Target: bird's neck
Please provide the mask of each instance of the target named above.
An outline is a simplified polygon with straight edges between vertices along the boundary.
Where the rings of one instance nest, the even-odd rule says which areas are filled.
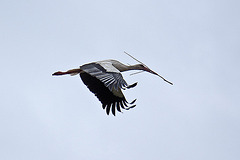
[[[124,65],[121,70],[121,72],[132,70],[139,70],[137,66],[139,65],[137,64],[135,65]]]

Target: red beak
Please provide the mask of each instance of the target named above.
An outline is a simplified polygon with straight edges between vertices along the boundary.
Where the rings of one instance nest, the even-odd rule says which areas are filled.
[[[153,71],[147,67],[144,69],[144,70],[148,72],[156,75],[163,79],[164,81],[172,85],[173,85],[173,83],[167,80],[163,77],[157,73]]]

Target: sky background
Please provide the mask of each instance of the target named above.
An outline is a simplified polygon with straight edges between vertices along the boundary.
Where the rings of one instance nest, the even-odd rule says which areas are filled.
[[[0,88],[0,159],[5,160],[74,160],[78,159],[93,160],[136,160],[240,160],[240,92],[240,69],[240,1],[236,0],[119,0],[112,1],[102,0],[43,0],[39,1],[27,0],[0,0],[0,67],[1,71]],[[124,78],[129,84],[139,82],[136,88],[124,91],[126,98],[130,101],[137,98],[136,107],[123,113],[107,116],[100,103],[82,82],[78,76],[51,77],[52,72],[76,68],[83,64],[95,61],[109,59],[115,59],[127,64],[135,64],[135,61],[123,53],[125,50],[146,64],[152,69],[174,83],[173,87],[156,76],[146,73],[130,76],[130,72],[123,73]]]

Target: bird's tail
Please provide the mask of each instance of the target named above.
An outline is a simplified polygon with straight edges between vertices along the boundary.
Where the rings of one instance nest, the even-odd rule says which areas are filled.
[[[69,74],[72,76],[76,75],[82,72],[82,70],[80,69],[72,69],[70,70],[69,70],[65,72],[59,71],[52,74],[52,76],[57,76]]]

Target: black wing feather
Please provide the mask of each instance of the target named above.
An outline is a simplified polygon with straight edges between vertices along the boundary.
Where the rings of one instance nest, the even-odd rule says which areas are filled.
[[[102,82],[98,79],[85,72],[84,73],[80,73],[80,76],[84,84],[88,87],[90,91],[94,93],[97,98],[101,101],[103,109],[106,109],[106,113],[109,114],[112,106],[112,112],[114,116],[115,114],[115,109],[116,109],[120,112],[121,112],[120,105],[124,110],[130,108],[131,106],[129,107],[126,105],[127,108],[122,104],[124,104],[128,103],[125,98],[123,95],[123,97],[119,97],[115,95],[105,86],[103,82]]]
[[[119,73],[115,72],[107,72],[100,64],[94,63],[90,63],[88,64],[87,64],[80,66],[80,69],[94,77],[95,77],[101,81],[105,86],[109,88],[110,91],[114,90],[112,89],[118,90],[118,88],[121,88],[129,86],[123,78],[120,72]]]

